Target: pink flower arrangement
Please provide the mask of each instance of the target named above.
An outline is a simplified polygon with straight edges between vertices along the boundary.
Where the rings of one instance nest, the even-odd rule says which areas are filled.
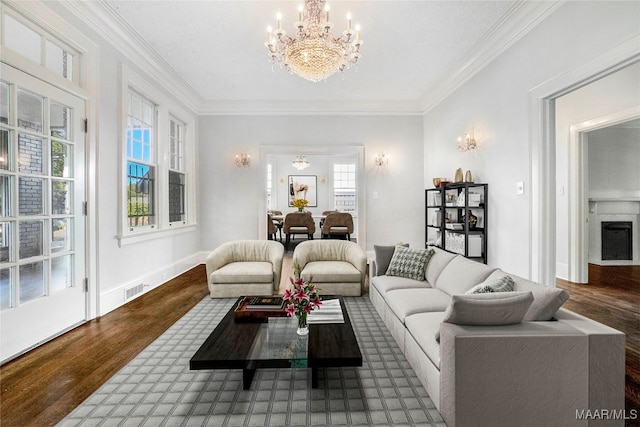
[[[317,287],[312,281],[312,277],[307,281],[299,275],[301,271],[300,266],[296,263],[294,266],[294,274],[295,278],[289,278],[292,285],[291,289],[287,289],[284,294],[285,306],[285,310],[288,316],[293,318],[294,314],[298,319],[298,328],[306,328],[307,324],[306,322],[307,316],[311,311],[320,306],[322,302],[319,296]]]

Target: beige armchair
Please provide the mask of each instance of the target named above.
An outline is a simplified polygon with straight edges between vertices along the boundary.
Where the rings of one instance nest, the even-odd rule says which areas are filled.
[[[364,250],[354,242],[342,240],[313,240],[302,242],[296,246],[293,255],[293,261],[301,267],[301,276],[307,280],[311,277],[323,295],[361,296],[364,285],[367,259]]]
[[[295,236],[297,234],[306,234],[308,238],[311,241],[316,230],[315,222],[310,212],[291,212],[286,215],[283,228],[285,235],[285,246],[287,249],[291,240],[291,236]]]
[[[321,228],[321,232],[322,238],[337,237],[345,238],[349,241],[354,229],[353,219],[351,214],[342,212],[335,212],[326,216],[326,217]]]
[[[271,295],[275,291],[279,289],[284,249],[280,242],[268,240],[243,240],[224,243],[212,251],[206,258],[207,281],[211,297],[216,298],[236,297],[246,295]]]

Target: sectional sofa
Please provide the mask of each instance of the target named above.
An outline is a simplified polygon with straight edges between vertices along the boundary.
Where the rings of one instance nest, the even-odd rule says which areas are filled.
[[[376,257],[370,264],[370,299],[448,426],[561,426],[624,425],[625,337],[623,333],[560,307],[569,296],[564,290],[539,284],[437,248],[421,249],[375,246]]]

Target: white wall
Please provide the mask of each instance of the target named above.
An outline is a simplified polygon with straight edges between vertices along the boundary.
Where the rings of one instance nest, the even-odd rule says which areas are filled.
[[[559,75],[571,71],[639,33],[640,2],[567,2],[510,48],[441,103],[425,114],[425,186],[432,186],[431,179],[438,176],[451,178],[456,168],[470,169],[476,181],[489,182],[488,229],[488,262],[515,274],[530,278],[532,267],[530,226],[532,206],[529,192],[531,187],[529,101],[529,91]],[[456,151],[456,138],[474,127],[480,148],[476,153],[460,153]],[[524,181],[525,195],[516,195],[517,181]]]
[[[209,116],[200,118],[200,138],[199,157],[200,161],[201,249],[207,251],[226,241],[237,239],[260,239],[258,224],[265,217],[259,208],[266,177],[260,176],[260,145],[290,145],[293,154],[299,149],[314,147],[364,146],[365,153],[366,231],[366,241],[369,250],[375,244],[386,244],[401,241],[410,242],[413,247],[424,247],[424,209],[422,119],[418,116]],[[237,170],[234,165],[234,156],[241,151],[247,151],[252,157],[252,166],[247,170]],[[392,158],[387,167],[380,170],[372,164],[375,154],[384,152]],[[372,198],[373,192],[377,192],[378,199]],[[286,174],[279,172],[277,178]],[[313,171],[312,167],[303,172]]]
[[[97,130],[96,139],[88,142],[96,149],[98,163],[95,170],[90,170],[88,179],[96,184],[98,212],[89,212],[97,218],[96,240],[89,243],[97,246],[97,263],[88,267],[97,272],[97,282],[91,296],[97,300],[97,315],[102,315],[124,303],[124,288],[133,284],[144,283],[146,292],[199,263],[197,258],[199,239],[196,228],[184,234],[173,235],[120,247],[117,237],[118,233],[119,198],[120,168],[119,145],[122,141],[121,106],[120,92],[121,88],[121,65],[125,64],[139,74],[148,78],[147,83],[166,94],[166,87],[153,80],[147,71],[128,59],[91,28],[84,21],[68,13],[60,3],[52,2],[48,5],[60,13],[61,17],[93,41],[98,46],[97,53],[99,74],[97,87],[89,89],[98,101],[97,122],[88,125]],[[185,110],[190,110],[176,100],[176,105]],[[198,125],[194,125],[190,132],[196,132]],[[189,172],[197,174],[197,169]]]

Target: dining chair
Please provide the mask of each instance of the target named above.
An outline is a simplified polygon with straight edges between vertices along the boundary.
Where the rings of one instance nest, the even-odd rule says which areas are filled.
[[[321,228],[321,237],[324,239],[334,237],[350,240],[350,237],[354,230],[353,218],[351,214],[343,212],[335,212],[326,216],[326,217]]]
[[[307,235],[308,240],[313,240],[313,235],[316,230],[315,222],[310,212],[291,212],[285,216],[283,229],[285,234],[285,248],[288,248],[292,235],[295,239],[295,235],[300,234]]]

